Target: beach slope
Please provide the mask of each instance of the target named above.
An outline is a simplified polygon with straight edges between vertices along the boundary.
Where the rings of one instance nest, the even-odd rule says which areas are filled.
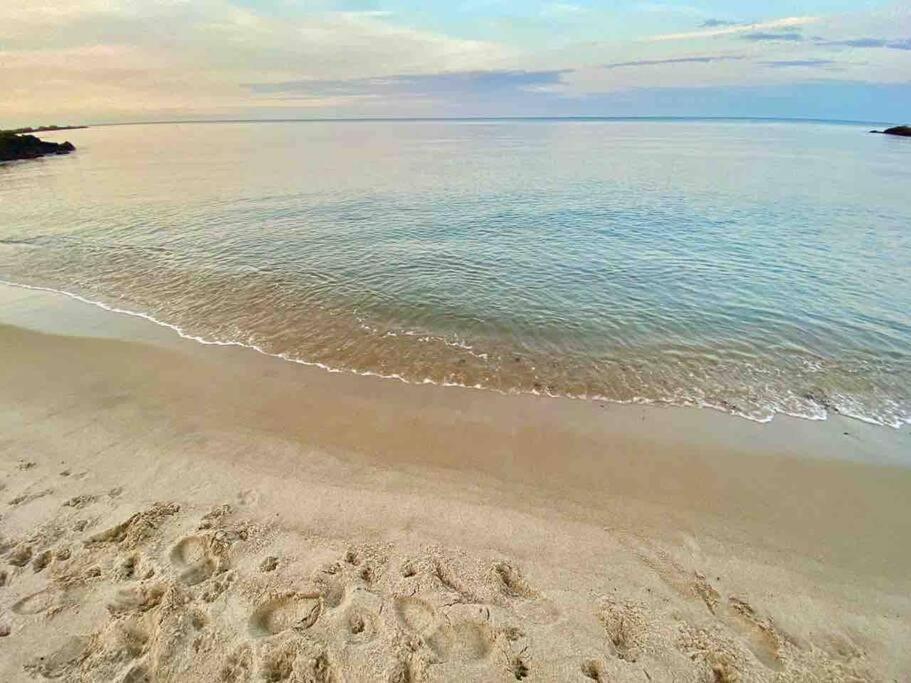
[[[168,681],[807,681],[904,680],[911,671],[911,550],[911,473],[895,462],[908,444],[908,432],[875,428],[840,418],[824,423],[778,420],[766,426],[708,411],[617,406],[405,384],[315,370],[235,348],[201,346],[144,321],[126,318],[54,295],[3,287],[0,320],[0,507],[0,676],[3,680]]]

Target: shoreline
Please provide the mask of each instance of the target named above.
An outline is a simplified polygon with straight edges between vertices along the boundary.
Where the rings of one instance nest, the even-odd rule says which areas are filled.
[[[776,410],[767,418],[759,418],[720,404],[703,403],[698,405],[686,405],[648,399],[622,400],[601,396],[557,394],[533,389],[508,391],[478,384],[472,385],[455,382],[439,382],[426,378],[420,381],[410,379],[400,374],[385,374],[374,371],[335,367],[319,362],[296,358],[284,353],[273,353],[256,345],[241,342],[210,339],[189,333],[178,325],[161,320],[146,312],[121,308],[68,291],[39,285],[33,285],[0,279],[0,288],[22,289],[62,296],[80,303],[96,307],[110,313],[139,319],[171,331],[183,339],[195,342],[205,346],[238,348],[253,351],[266,357],[320,370],[332,374],[347,374],[355,376],[397,381],[404,384],[414,386],[430,385],[440,387],[485,391],[504,396],[531,396],[552,399],[605,403],[620,406],[646,406],[658,408],[709,410],[760,424],[770,423],[776,418],[792,418],[810,421],[826,421],[833,417],[845,418],[869,425],[897,430],[911,430],[911,422],[905,421],[900,424],[888,424],[866,416],[845,413],[824,405],[817,405],[823,414],[805,415]]]
[[[0,409],[5,587],[0,588],[0,625],[10,628],[0,669],[10,681],[29,672],[83,680],[132,678],[251,680],[328,668],[337,679],[358,673],[371,680],[642,680],[643,670],[655,680],[857,680],[897,680],[911,669],[905,645],[911,637],[907,538],[911,533],[911,474],[906,457],[909,433],[837,417],[821,422],[785,418],[761,425],[715,411],[596,403],[388,382],[288,363],[238,347],[201,347],[152,324],[51,294],[2,287],[0,296]]]

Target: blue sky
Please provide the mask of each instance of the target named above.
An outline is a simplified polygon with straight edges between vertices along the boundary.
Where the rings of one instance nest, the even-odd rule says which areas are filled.
[[[31,0],[0,6],[0,126],[53,121],[88,122],[171,119],[414,116],[533,116],[556,115],[644,116],[781,116],[901,122],[911,118],[911,3],[834,0],[722,2],[718,0],[463,0],[418,2],[366,0]]]

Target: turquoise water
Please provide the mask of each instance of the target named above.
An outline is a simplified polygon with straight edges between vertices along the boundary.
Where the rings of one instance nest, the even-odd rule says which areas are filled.
[[[0,279],[66,291],[112,307],[143,313],[204,340],[241,343],[294,360],[402,379],[607,400],[710,406],[762,421],[781,413],[821,419],[832,411],[895,427],[911,420],[911,140],[868,135],[864,126],[811,123],[713,121],[250,122],[249,123],[102,127],[47,136],[71,139],[79,150],[69,157],[0,165]]]

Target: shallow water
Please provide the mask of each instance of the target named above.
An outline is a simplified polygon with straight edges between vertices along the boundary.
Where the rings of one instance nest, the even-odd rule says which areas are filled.
[[[830,410],[895,427],[911,420],[911,141],[868,135],[862,126],[779,122],[556,122],[417,122],[413,121],[162,125],[103,127],[54,134],[74,141],[79,151],[68,157],[0,165],[0,279],[71,292],[116,308],[141,312],[205,340],[246,344],[292,359],[406,379],[603,399],[711,406],[763,421],[779,412],[820,419]]]

